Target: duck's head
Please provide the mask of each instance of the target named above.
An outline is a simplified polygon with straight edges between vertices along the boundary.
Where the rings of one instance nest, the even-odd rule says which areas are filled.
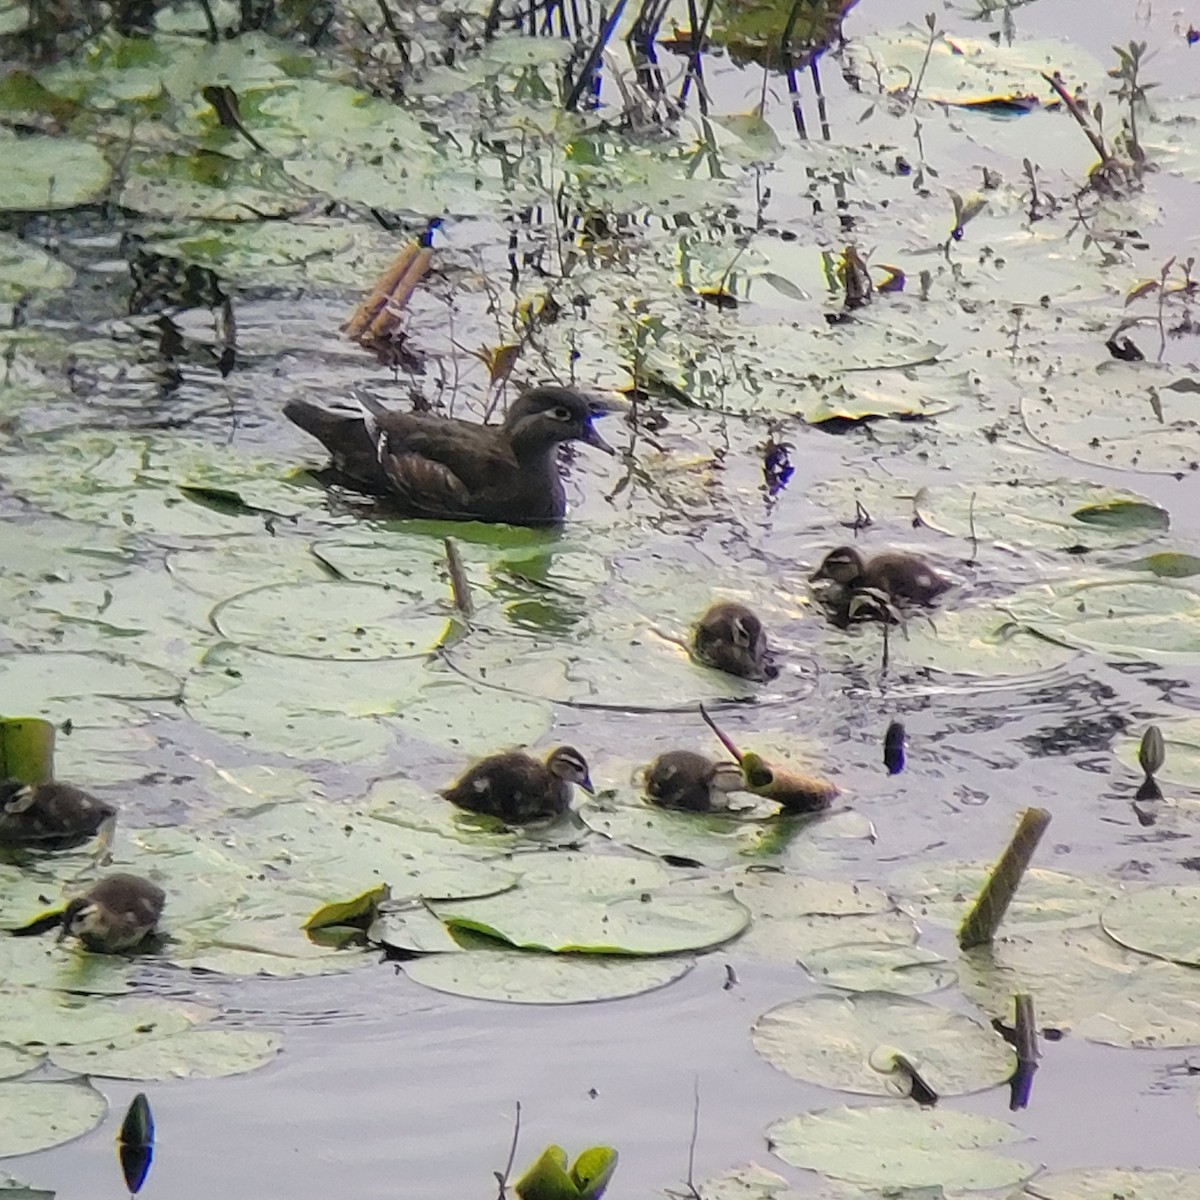
[[[845,586],[852,586],[862,577],[864,570],[864,561],[859,551],[855,547],[843,546],[828,553],[817,570],[810,577],[810,583],[822,580],[830,580]]]
[[[76,897],[68,903],[63,913],[57,940],[60,944],[69,936],[105,941],[110,932],[111,921],[109,913],[103,906],[85,897]]]
[[[569,746],[560,746],[552,751],[547,758],[546,763],[548,770],[555,776],[563,781],[577,785],[590,794],[594,794],[594,788],[591,781],[587,762],[579,751]]]
[[[17,780],[1,780],[0,785],[0,813],[15,815],[25,812],[33,805],[35,798],[35,788],[31,785],[23,783]]]
[[[696,658],[703,664],[739,677],[757,680],[773,680],[780,672],[771,659],[764,627],[757,615],[746,606],[735,602],[722,602],[712,606],[698,621],[693,633],[693,650]]]
[[[504,425],[514,445],[540,448],[570,441],[579,441],[611,455],[617,453],[594,429],[593,420],[605,411],[599,403],[569,388],[554,386],[544,386],[527,390],[511,405]]]

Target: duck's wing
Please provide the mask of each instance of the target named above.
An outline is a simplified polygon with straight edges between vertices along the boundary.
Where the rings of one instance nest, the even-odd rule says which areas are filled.
[[[519,463],[505,440],[493,429],[457,420],[391,412],[364,398],[362,404],[365,428],[377,447],[378,460],[397,499],[408,507],[433,514],[472,515],[474,497],[496,486],[520,471]]]

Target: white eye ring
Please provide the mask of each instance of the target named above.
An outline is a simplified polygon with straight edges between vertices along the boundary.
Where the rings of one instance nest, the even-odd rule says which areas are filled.
[[[560,406],[552,410],[551,415],[554,419],[565,422],[572,420],[572,414],[567,408]]]

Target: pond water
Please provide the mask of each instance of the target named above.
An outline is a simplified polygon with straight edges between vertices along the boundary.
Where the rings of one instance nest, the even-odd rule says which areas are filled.
[[[396,404],[417,393],[477,414],[487,378],[469,352],[514,336],[505,311],[561,268],[551,170],[537,215],[507,222],[466,186],[444,145],[414,170],[413,195],[345,197],[356,158],[305,159],[298,147],[307,98],[243,98],[244,116],[289,129],[292,197],[312,202],[302,217],[254,223],[238,247],[152,189],[154,138],[140,140],[117,203],[14,218],[7,227],[74,269],[75,278],[24,305],[0,402],[0,529],[13,583],[2,589],[6,708],[71,717],[79,732],[59,739],[59,772],[122,804],[118,862],[152,862],[156,831],[183,826],[231,853],[255,826],[313,859],[313,909],[323,902],[319,839],[381,801],[405,809],[415,843],[449,821],[422,802],[472,755],[520,741],[580,746],[599,785],[631,801],[630,771],[671,744],[713,750],[693,703],[732,696],[684,662],[670,642],[715,593],[743,597],[763,613],[786,667],[754,704],[722,704],[718,719],[738,743],[796,755],[838,781],[847,806],[782,848],[788,870],[914,896],[917,870],[993,860],[1027,806],[1053,814],[1035,864],[1110,890],[1190,882],[1198,865],[1200,605],[1194,578],[1164,579],[1141,565],[1152,553],[1200,554],[1200,461],[1195,326],[1160,342],[1156,299],[1124,297],[1169,259],[1197,253],[1196,59],[1178,14],[1070,0],[1036,0],[975,21],[965,5],[936,13],[948,35],[1002,47],[1052,71],[1043,39],[1062,39],[1063,76],[1116,62],[1109,46],[1146,39],[1161,121],[1142,133],[1165,168],[1104,201],[1081,188],[1095,153],[1065,112],[1002,119],[920,99],[888,103],[864,65],[868,45],[887,76],[905,20],[924,30],[923,5],[861,2],[846,18],[847,51],[821,61],[833,145],[799,144],[781,77],[766,81],[766,122],[720,142],[702,170],[722,166],[727,208],[696,217],[696,237],[665,217],[692,204],[682,155],[710,137],[693,112],[630,139],[648,157],[616,181],[578,184],[616,227],[578,252],[578,306],[529,333],[517,378],[578,376],[592,386],[625,387],[634,358],[666,426],[638,432],[609,415],[603,433],[633,459],[577,451],[566,469],[571,515],[562,535],[401,523],[354,507],[289,468],[321,463],[320,448],[281,417],[285,399],[342,397],[362,386]],[[143,970],[138,989],[218,1009],[217,1027],[278,1031],[282,1052],[258,1070],[228,1078],[141,1083],[98,1078],[110,1118],[72,1143],[3,1164],[19,1180],[66,1195],[121,1195],[111,1137],[135,1092],[148,1092],[159,1135],[146,1195],[494,1195],[521,1104],[520,1169],[547,1144],[616,1146],[620,1162],[609,1196],[659,1195],[757,1161],[814,1196],[822,1182],[770,1154],[764,1131],[779,1119],[866,1099],[786,1075],[757,1054],[749,1030],[768,1008],[823,991],[791,955],[733,940],[670,985],[622,1000],[554,1006],[475,1000],[425,988],[374,951],[354,951],[358,969],[285,979],[240,975],[228,964],[267,907],[255,892],[244,924]],[[1200,1168],[1192,1039],[1159,1034],[1200,1011],[1200,979],[1177,971],[1196,998],[1129,1001],[1153,1032],[1046,1040],[1029,1107],[1013,1113],[1003,1085],[943,1100],[943,1107],[1011,1122],[1027,1139],[1001,1152],[1042,1165]],[[866,549],[899,543],[925,552],[960,585],[943,611],[890,633],[886,670],[879,625],[833,630],[809,598],[804,578],[829,547],[851,540],[856,499],[871,513]],[[412,301],[408,345],[425,359],[420,373],[380,366],[337,332],[354,302],[420,223],[386,234],[366,211],[435,212],[425,195],[451,197],[439,267]],[[819,257],[847,244],[906,271],[907,286],[841,323]],[[163,260],[212,265],[231,301],[234,330],[203,300],[131,312],[130,258],[145,297]],[[483,610],[477,628],[425,658],[446,627],[441,537],[457,532]],[[468,56],[460,98],[432,66],[402,110],[433,144],[478,103]],[[714,53],[705,64],[713,115],[746,114],[763,93],[763,72]],[[923,998],[946,1008],[976,1012],[950,924],[915,904],[921,946],[960,966],[960,983]],[[1137,740],[1153,722],[1168,731],[1167,801],[1135,805]],[[524,189],[538,168],[510,146],[550,137],[552,104],[504,125],[506,168]],[[984,165],[1005,177],[955,243],[949,189],[968,196]],[[204,108],[172,75],[173,133],[205,145]],[[776,496],[762,486],[766,434],[790,442],[794,475]],[[678,272],[740,299],[737,315],[673,295]],[[1110,362],[1104,341],[1130,312],[1145,364]],[[891,720],[908,729],[907,769],[889,777],[881,756]],[[128,75],[119,96],[92,132],[111,155],[122,103],[145,84]],[[286,242],[288,225],[311,228],[328,194],[334,241]],[[1031,223],[1022,155],[1057,202]],[[107,653],[141,665],[132,683],[85,672]],[[267,209],[278,182],[259,177],[235,203]],[[1195,298],[1179,291],[1166,304],[1166,324],[1184,327]],[[596,856],[615,847],[581,824],[567,833]],[[961,85],[1029,75],[1008,62]],[[808,76],[801,89],[810,134],[820,127]],[[1163,423],[1147,415],[1146,386],[1167,400]],[[350,635],[336,607],[359,584]],[[624,823],[614,841],[662,850]],[[395,602],[411,649],[395,658]],[[1117,128],[1118,101],[1105,98],[1107,135]],[[925,195],[896,164],[927,172]],[[48,685],[32,667],[59,653]]]

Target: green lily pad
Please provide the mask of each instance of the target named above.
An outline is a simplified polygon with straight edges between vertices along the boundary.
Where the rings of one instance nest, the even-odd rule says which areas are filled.
[[[86,1081],[40,1081],[0,1083],[0,1157],[28,1154],[68,1142],[88,1132],[99,1124],[107,1110],[107,1100]]]
[[[562,953],[661,955],[704,949],[727,942],[743,931],[751,920],[748,910],[731,895],[696,896],[672,893],[670,888],[634,891],[600,891],[594,886],[566,879],[560,884],[539,884],[527,877],[516,890],[484,899],[431,905],[432,909],[452,930],[461,928],[497,938],[519,948]]]
[[[597,955],[550,955],[526,952],[478,949],[456,954],[432,954],[405,964],[404,971],[409,978],[435,990],[472,998],[524,1004],[571,1004],[616,999],[662,988],[689,973],[694,964],[688,959],[646,959],[608,958]]]
[[[70,286],[76,275],[66,264],[37,247],[4,233],[0,238],[0,300],[11,303],[25,296],[41,292],[58,290]]]
[[[974,1190],[1010,1187],[1031,1176],[1036,1166],[990,1152],[985,1148],[1020,1141],[1023,1133],[1009,1124],[981,1116],[949,1110],[930,1111],[907,1106],[840,1108],[808,1113],[772,1125],[767,1132],[773,1151],[790,1164],[850,1182],[893,1188],[936,1186]]]
[[[1015,1054],[997,1032],[961,1013],[950,1011],[910,997],[881,992],[865,992],[849,995],[816,995],[779,1006],[760,1017],[751,1031],[757,1053],[794,1078],[856,1093],[890,1095],[889,1078],[872,1069],[868,1060],[878,1046],[896,1046],[940,1096],[965,1094],[1001,1084],[1011,1076],[1016,1064]]]

